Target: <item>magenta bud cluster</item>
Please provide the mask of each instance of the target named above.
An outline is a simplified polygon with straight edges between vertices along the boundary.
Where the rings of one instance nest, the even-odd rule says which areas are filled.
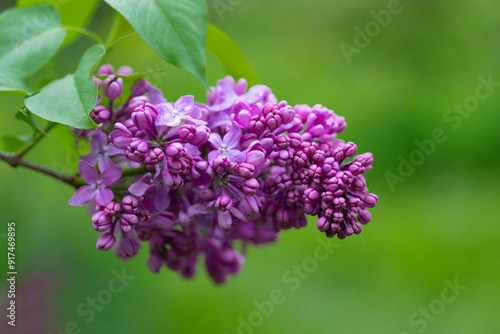
[[[373,157],[371,153],[358,154],[355,143],[342,141],[338,136],[346,127],[345,119],[322,105],[290,105],[285,101],[278,101],[267,86],[259,85],[248,88],[245,79],[235,82],[231,76],[219,81],[207,95],[207,103],[196,103],[193,96],[183,96],[172,102],[167,101],[160,90],[143,79],[136,82],[128,92],[124,91],[122,76],[132,73],[130,68],[121,68],[121,75],[108,64],[99,69],[99,75],[107,76],[100,84],[104,97],[89,115],[100,128],[85,131],[93,152],[81,157],[80,174],[86,185],[78,189],[70,201],[72,205],[93,204],[92,226],[100,234],[96,247],[102,250],[113,249],[116,256],[125,259],[135,256],[143,243],[147,243],[150,254],[146,264],[155,274],[165,266],[187,277],[195,275],[198,256],[203,257],[207,271],[215,283],[222,283],[242,269],[244,257],[237,249],[237,245],[273,243],[282,230],[303,228],[308,224],[307,216],[316,217],[317,229],[328,237],[336,236],[340,239],[359,233],[372,218],[369,209],[377,205],[378,197],[368,191],[364,174],[372,168]],[[119,97],[124,102],[118,106],[112,102]]]

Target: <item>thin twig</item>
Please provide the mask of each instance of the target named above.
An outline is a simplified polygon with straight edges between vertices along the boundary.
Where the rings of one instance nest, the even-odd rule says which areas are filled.
[[[47,167],[39,165],[35,163],[21,159],[16,153],[10,153],[0,152],[0,159],[8,163],[15,168],[21,166],[47,175],[59,180],[76,188],[78,187],[76,180],[76,175],[70,175],[58,172]]]

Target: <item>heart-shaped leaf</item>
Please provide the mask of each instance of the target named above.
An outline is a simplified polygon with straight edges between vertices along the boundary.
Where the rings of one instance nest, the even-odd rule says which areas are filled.
[[[65,30],[61,26],[61,19],[59,14],[53,6],[45,4],[20,8],[14,8],[6,10],[0,14],[0,74],[0,91],[16,91],[27,92],[29,89],[27,85],[26,78],[38,70],[56,53],[63,41],[66,34]]]
[[[226,34],[221,30],[209,23],[207,37],[206,48],[211,52],[219,59],[229,75],[233,76],[236,80],[240,78],[245,78],[250,86],[258,84],[259,82],[256,72],[247,60],[244,54],[237,44]]]
[[[57,10],[60,14],[63,26],[68,26],[85,27],[93,15],[100,0],[66,0],[62,1],[46,0],[17,0],[17,7],[24,7],[42,3],[46,3],[55,5]],[[68,33],[64,41],[64,45],[68,45],[78,37],[78,34],[74,33]]]
[[[46,86],[42,88],[40,92],[25,99],[25,105],[31,112],[45,119],[55,122],[69,125],[76,128],[85,129],[96,127],[90,118],[89,113],[95,106],[97,98],[97,85],[93,84],[93,80],[89,75],[92,67],[105,52],[104,46],[98,44],[89,48],[83,55],[77,69],[74,74],[70,74],[60,79],[53,81]]]
[[[205,0],[104,0],[124,16],[146,43],[168,62],[189,72],[207,89],[209,88],[205,74],[206,59],[205,50],[205,44],[207,32],[207,9]]]

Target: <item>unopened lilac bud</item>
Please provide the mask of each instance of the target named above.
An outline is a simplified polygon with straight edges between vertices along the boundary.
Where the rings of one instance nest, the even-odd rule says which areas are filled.
[[[248,179],[253,177],[255,170],[255,166],[251,164],[247,163],[242,163],[238,165],[238,175],[244,178]]]
[[[215,203],[215,207],[221,211],[224,212],[229,210],[232,209],[233,205],[233,201],[229,196],[225,195],[218,197]]]
[[[287,124],[294,120],[295,115],[295,112],[292,106],[287,105],[285,106],[280,108],[280,109],[282,124]]]
[[[292,227],[292,223],[291,218],[287,210],[281,208],[276,211],[276,221],[281,228],[284,229],[288,229]]]
[[[333,205],[335,206],[335,209],[340,210],[346,208],[346,202],[344,197],[335,197],[333,201]]]
[[[97,249],[101,250],[106,251],[110,249],[115,245],[116,239],[113,233],[105,233],[101,235],[100,236],[96,244]]]
[[[124,232],[129,232],[135,224],[137,224],[139,220],[137,216],[134,214],[122,214],[120,217],[120,221],[121,227]]]
[[[121,205],[118,203],[113,202],[109,202],[106,206],[104,210],[106,212],[112,217],[115,217],[121,210]]]
[[[132,120],[138,129],[149,129],[156,119],[158,115],[158,111],[153,105],[149,103],[144,103],[146,104],[140,105],[135,108],[131,115]]]
[[[302,168],[303,167],[307,164],[308,160],[308,156],[303,151],[300,151],[296,152],[294,157],[293,158],[293,162],[298,168]]]
[[[352,157],[356,154],[357,148],[356,144],[353,143],[353,142],[349,142],[345,144],[342,149],[346,157]]]
[[[120,75],[125,76],[131,75],[133,72],[132,68],[129,66],[122,66],[117,70],[116,74]]]
[[[370,193],[364,196],[363,203],[365,207],[371,208],[376,206],[378,201],[378,196],[374,194]]]
[[[254,133],[258,135],[260,135],[265,130],[266,126],[266,119],[262,117],[256,115],[251,117],[249,126],[249,130]]]
[[[266,201],[261,209],[261,213],[265,216],[273,216],[278,208],[278,205],[273,200],[269,200],[267,201]]]
[[[354,157],[354,161],[357,161],[360,162],[365,168],[373,163],[373,154],[368,152]]]
[[[367,210],[361,210],[358,214],[357,218],[360,223],[362,224],[366,224],[370,222],[372,218],[370,212]]]
[[[137,198],[136,198],[132,196],[125,196],[122,200],[123,210],[127,213],[136,214],[138,211],[138,203],[139,205]]]
[[[310,174],[312,179],[319,179],[322,175],[322,167],[319,166],[315,164],[314,164],[309,167]]]
[[[322,164],[325,159],[326,155],[324,151],[319,149],[313,154],[312,159],[315,163]]]
[[[341,162],[343,161],[345,157],[344,152],[342,149],[343,148],[337,148],[333,150],[332,156],[333,158],[340,163]]]
[[[212,166],[217,173],[221,173],[226,170],[226,169],[229,164],[229,160],[224,156],[217,156],[214,160],[213,159]]]
[[[279,149],[284,150],[282,149],[287,149],[290,145],[290,140],[289,136],[285,135],[279,135],[276,139],[276,145],[277,145]]]
[[[290,138],[290,145],[291,147],[296,149],[301,148],[303,140],[302,136],[298,133],[291,133],[287,136]]]
[[[112,223],[112,217],[105,211],[97,211],[92,217],[93,228],[97,231],[99,232],[103,232],[107,230],[111,227]]]
[[[361,192],[365,189],[366,185],[366,181],[365,181],[364,177],[360,176],[356,176],[353,180],[351,184],[351,187],[353,191],[357,192]]]
[[[139,242],[134,239],[125,237],[119,240],[114,248],[114,252],[116,256],[122,259],[126,259],[130,258],[134,256],[138,253],[140,246]]]
[[[104,123],[110,119],[111,115],[110,111],[104,106],[96,106],[90,113],[90,117],[95,123],[100,124]]]
[[[105,76],[110,75],[114,73],[114,69],[112,65],[108,64],[106,64],[99,67],[97,76]]]
[[[318,191],[314,189],[310,188],[309,188],[304,191],[304,201],[309,204],[314,204],[316,203],[320,196]]]
[[[104,95],[110,99],[116,99],[121,95],[123,87],[123,79],[121,78],[117,78],[113,75],[111,75],[104,81],[103,85],[103,89]]]
[[[360,175],[364,173],[365,169],[361,163],[356,161],[354,161],[349,167],[349,171],[354,175]]]
[[[147,265],[150,270],[155,273],[158,273],[163,265],[164,263],[164,261],[162,257],[158,254],[151,254],[147,261]]]
[[[163,161],[164,157],[164,154],[161,148],[155,147],[154,149],[145,154],[144,161],[143,161],[147,169],[151,169],[155,167],[158,164]]]
[[[200,146],[206,143],[210,137],[211,133],[211,131],[207,126],[203,125],[200,125],[196,127],[196,132],[193,139],[191,140],[190,144],[194,145],[195,146]]]
[[[258,190],[260,185],[258,181],[254,178],[250,178],[250,179],[245,180],[243,187],[243,192],[248,195],[254,195],[257,191]]]
[[[196,126],[192,124],[183,124],[178,130],[178,135],[180,139],[189,143],[194,137],[196,132]]]
[[[317,227],[321,232],[325,232],[329,229],[330,225],[330,223],[326,217],[320,217],[317,222]]]
[[[300,200],[300,193],[298,189],[291,189],[286,192],[286,202],[291,205],[295,204],[296,203]]]
[[[183,184],[183,180],[181,176],[180,175],[171,173],[168,169],[163,169],[161,172],[161,176],[164,183],[167,187],[174,189],[179,189]]]
[[[333,215],[333,221],[334,223],[338,223],[339,224],[343,222],[344,218],[344,216],[342,212],[334,212]]]
[[[143,160],[148,150],[148,144],[144,141],[140,139],[135,139],[137,140],[132,141],[127,147],[125,155],[126,155],[128,159],[132,161],[139,162]]]
[[[362,227],[360,223],[356,222],[355,221],[352,225],[352,228],[354,232],[354,234],[360,234],[362,231]]]
[[[336,192],[337,190],[342,189],[344,185],[343,181],[339,178],[335,177],[333,177],[329,179],[328,184],[328,190],[332,192]]]
[[[136,96],[131,99],[128,104],[128,107],[130,111],[134,111],[137,107],[142,106],[146,104],[148,100],[147,97],[143,96]]]
[[[166,152],[167,156],[168,156],[175,159],[182,157],[187,154],[187,152],[183,145],[180,143],[171,143],[167,148]]]
[[[349,198],[349,207],[353,208],[357,207],[361,204],[361,200],[360,199],[356,197],[351,197],[353,198]]]
[[[138,96],[142,95],[146,93],[150,90],[151,86],[151,83],[144,78],[142,78],[133,84],[131,88],[131,95],[134,96]]]

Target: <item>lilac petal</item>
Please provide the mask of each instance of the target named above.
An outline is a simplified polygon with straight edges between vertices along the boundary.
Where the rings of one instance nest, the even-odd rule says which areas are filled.
[[[121,177],[122,173],[122,169],[120,166],[114,165],[103,172],[101,176],[101,184],[106,187],[117,181]]]
[[[309,133],[313,136],[317,136],[323,134],[325,130],[323,126],[324,125],[318,124],[308,130]]]
[[[91,140],[91,145],[94,151],[95,150],[100,150],[104,148],[108,141],[107,135],[103,132],[102,128],[99,127],[94,133]]]
[[[218,223],[220,227],[224,230],[230,230],[232,225],[232,218],[230,212],[226,211],[225,212],[219,211],[218,216]]]
[[[69,205],[75,206],[79,206],[84,205],[88,203],[93,199],[96,194],[98,190],[96,188],[86,185],[78,188],[76,192],[69,201]]]
[[[191,217],[197,214],[207,213],[204,205],[200,204],[194,204],[187,210],[187,214]]]
[[[235,114],[235,120],[245,129],[249,127],[251,116],[252,116],[249,110],[242,110],[237,114]]]
[[[151,104],[156,105],[163,103],[164,103],[168,100],[165,99],[161,90],[153,86],[149,89],[148,94],[148,99]]]
[[[180,211],[179,214],[179,222],[180,220],[181,224],[186,225],[190,220],[190,216],[185,213],[182,211]]]
[[[238,150],[232,149],[233,150],[228,150],[225,154],[231,162],[238,163],[243,163],[245,160],[245,153]]]
[[[94,166],[99,160],[99,153],[98,151],[94,151],[82,156],[81,155],[81,159],[87,162],[91,165]]]
[[[254,150],[255,151],[250,151],[250,152],[246,154],[246,158],[245,162],[249,163],[255,166],[259,166],[260,165],[266,161],[266,157],[264,153],[262,151],[258,151]]]
[[[124,150],[116,147],[112,145],[107,145],[104,149],[104,153],[108,156],[112,156],[125,153],[124,152]]]
[[[166,126],[173,127],[179,125],[181,122],[181,118],[177,115],[171,112],[167,112],[163,114],[158,118],[160,120],[160,124]]]
[[[155,208],[159,211],[161,211],[168,207],[170,204],[169,188],[164,185],[164,184],[161,183],[156,187],[155,192],[155,197],[154,202]]]
[[[114,195],[111,189],[104,187],[99,189],[98,189],[95,197],[97,204],[104,206],[105,205],[111,201],[113,199]]]
[[[91,165],[87,162],[83,160],[79,160],[79,166],[80,174],[83,180],[88,184],[97,184],[99,177],[97,170]]]
[[[211,133],[208,141],[214,145],[216,149],[221,149],[222,147],[223,142],[219,134],[215,133]]]
[[[182,117],[182,118],[193,123],[197,125],[203,125],[207,124],[207,122],[203,120],[197,119],[187,115],[186,115]]]
[[[115,130],[110,133],[109,137],[114,146],[120,149],[126,149],[127,145],[131,143],[133,139],[132,134],[128,131],[126,132],[122,130]]]
[[[243,213],[238,209],[234,207],[228,211],[235,217],[241,221],[245,222],[247,219]]]
[[[98,166],[101,173],[105,171],[111,167],[115,165],[114,164],[110,157],[109,157],[106,155],[100,155],[100,159],[98,161]]]
[[[223,141],[223,145],[224,143],[227,150],[232,149],[238,147],[239,145],[240,140],[242,136],[242,132],[240,126],[235,122],[233,122],[230,130],[224,137]]]
[[[201,152],[200,152],[198,147],[190,144],[185,144],[184,148],[186,149],[188,153],[194,156],[198,156],[201,155]]]
[[[252,104],[261,101],[268,95],[271,93],[271,89],[268,87],[264,85],[257,85],[251,87],[246,94],[243,95],[242,98]]]
[[[218,112],[216,113],[212,113],[209,119],[208,126],[208,127],[213,129],[222,125],[228,124],[231,120],[231,116],[223,112]]]
[[[175,103],[175,109],[179,112],[183,113],[187,113],[189,112],[193,109],[194,105],[194,96],[192,95],[186,95],[188,96],[183,96],[178,99]]]
[[[128,191],[132,194],[139,197],[143,196],[146,191],[152,186],[151,182],[147,182],[145,181],[151,177],[151,173],[147,173],[138,181],[134,183],[129,187]]]
[[[221,152],[219,150],[214,150],[210,152],[209,151],[208,158],[210,164],[211,166],[213,161],[217,156],[221,155]]]

